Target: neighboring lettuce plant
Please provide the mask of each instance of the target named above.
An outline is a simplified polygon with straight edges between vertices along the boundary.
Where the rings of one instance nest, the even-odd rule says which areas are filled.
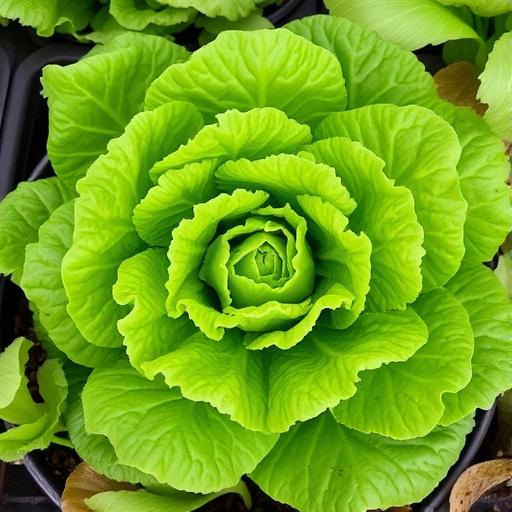
[[[349,0],[325,0],[325,4],[332,16],[341,16],[358,23],[364,27],[374,30],[383,38],[408,50],[417,50],[429,45],[443,45],[443,56],[446,64],[464,61],[476,66],[481,82],[477,98],[488,105],[484,118],[503,139],[512,141],[512,0],[403,0],[399,2],[392,0],[363,0],[356,2]],[[471,79],[470,71],[467,80]]]
[[[274,31],[226,32],[190,57],[185,50],[159,37],[125,34],[73,66],[47,66],[42,79],[50,110],[49,155],[58,177],[22,184],[0,204],[0,270],[21,285],[36,312],[36,328],[51,353],[60,350],[69,387],[64,418],[74,448],[91,467],[111,479],[144,485],[141,490],[99,493],[86,501],[91,510],[190,510],[249,475],[267,494],[304,512],[332,510],[358,512],[421,501],[437,485],[457,458],[473,425],[475,408],[489,409],[498,395],[512,386],[510,310],[503,287],[483,262],[491,259],[509,231],[508,165],[501,139],[472,111],[439,101],[433,81],[413,55],[343,19],[316,15]]]
[[[263,17],[263,8],[269,5],[281,4],[283,0],[84,0],[73,2],[58,0],[48,0],[44,2],[21,2],[17,0],[0,0],[0,18],[5,24],[10,20],[18,20],[24,25],[33,27],[39,36],[48,37],[56,33],[69,34],[83,41],[105,42],[125,31],[139,31],[168,37],[177,32],[181,32],[191,24],[195,24],[213,37],[223,30],[231,29],[250,30],[265,28],[272,28],[272,24]]]

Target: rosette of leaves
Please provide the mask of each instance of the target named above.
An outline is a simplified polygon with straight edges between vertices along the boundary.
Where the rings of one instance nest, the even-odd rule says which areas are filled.
[[[432,79],[412,55],[343,19],[317,15],[273,31],[227,32],[191,56],[168,41],[150,36],[123,36],[73,66],[45,68],[43,81],[50,108],[49,154],[58,177],[22,185],[0,204],[0,268],[21,285],[35,309],[47,344],[62,350],[69,387],[65,418],[70,437],[82,459],[109,478],[143,484],[143,490],[99,494],[86,501],[93,510],[153,510],[157,507],[216,495],[248,474],[270,496],[304,511],[343,510],[357,512],[420,501],[443,478],[463,447],[476,407],[486,408],[512,384],[510,310],[503,288],[483,262],[491,258],[509,230],[508,166],[502,142],[472,110],[440,102]]]

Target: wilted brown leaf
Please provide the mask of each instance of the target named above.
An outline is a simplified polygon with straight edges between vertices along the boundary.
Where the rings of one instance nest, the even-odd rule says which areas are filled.
[[[499,484],[512,479],[512,460],[506,459],[497,459],[474,465],[467,469],[459,478],[453,488],[450,497],[450,512],[468,512],[473,504],[486,492]]]
[[[124,482],[119,482],[109,479],[93,470],[90,466],[82,461],[68,478],[66,484],[62,497],[62,512],[91,512],[91,510],[84,502],[85,499],[102,492],[125,490],[134,491],[141,488]]]
[[[471,64],[467,62],[457,62],[442,69],[433,76],[437,86],[437,91],[440,98],[458,106],[467,106],[475,110],[478,114],[483,116],[488,107],[487,104],[480,102],[476,97],[480,82],[476,68]]]

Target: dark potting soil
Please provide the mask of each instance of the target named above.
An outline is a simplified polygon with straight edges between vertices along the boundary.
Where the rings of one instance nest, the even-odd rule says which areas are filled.
[[[29,307],[28,301],[23,294],[19,293],[16,298],[14,325],[14,338],[23,336],[32,341],[33,345],[29,352],[29,361],[26,367],[25,373],[29,381],[28,387],[35,402],[39,403],[43,402],[37,381],[37,371],[46,359],[47,355],[36,335],[33,324],[33,315]],[[52,443],[43,453],[45,459],[48,464],[48,471],[52,472],[61,484],[63,490],[67,478],[81,461],[77,453],[72,449]],[[247,477],[243,478],[251,494],[252,502],[251,512],[299,512],[288,505],[277,502],[261,491],[257,485]],[[249,512],[239,494],[231,493],[219,497],[199,508],[196,512]],[[56,434],[66,437],[66,433]]]

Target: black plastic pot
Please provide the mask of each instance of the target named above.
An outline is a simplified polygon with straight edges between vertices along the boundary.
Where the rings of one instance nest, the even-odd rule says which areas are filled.
[[[67,64],[78,60],[87,50],[87,46],[58,44],[42,47],[21,63],[12,78],[12,82],[5,112],[0,151],[0,199],[15,187],[19,181],[32,180],[51,175],[52,171],[46,155],[46,148],[48,116],[46,103],[40,94],[40,78],[42,68],[49,63]],[[477,423],[475,429],[468,437],[466,445],[457,463],[453,466],[448,475],[430,495],[419,504],[414,505],[415,512],[447,512],[447,498],[454,483],[467,466],[475,459],[485,439],[494,414],[494,409],[484,412],[480,410],[477,414]],[[60,499],[63,489],[63,480],[55,475],[43,452],[35,451],[25,457],[25,464],[31,475],[56,505],[60,505]],[[20,290],[4,278],[0,283],[0,348],[5,348],[13,339],[14,324],[12,320],[17,296],[21,294]],[[315,4],[316,2],[301,2],[301,6]]]
[[[315,14],[319,14],[320,10],[321,0],[289,0],[277,8],[269,12],[265,13],[267,19],[277,27],[279,27],[291,21]]]

